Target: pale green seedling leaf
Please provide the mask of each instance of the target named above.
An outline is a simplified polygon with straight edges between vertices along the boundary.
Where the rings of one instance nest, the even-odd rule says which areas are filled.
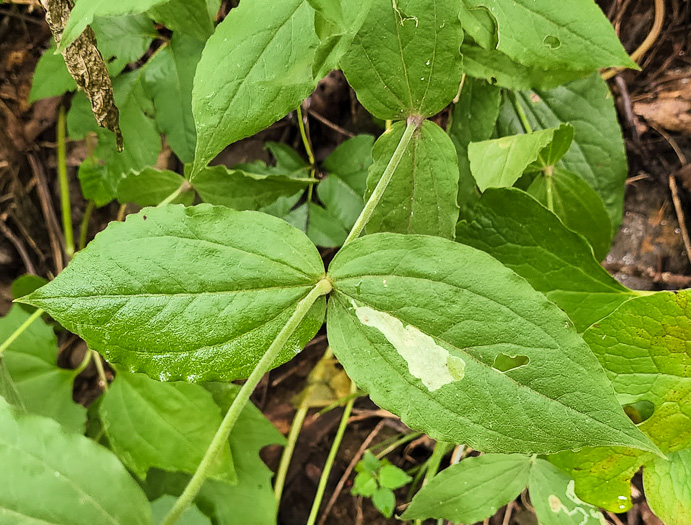
[[[651,403],[654,407],[652,415],[638,426],[664,451],[676,451],[691,446],[691,344],[691,291],[663,292],[636,298],[623,304],[609,316],[597,322],[585,332],[584,337],[608,374],[621,404],[630,405],[641,402]]]
[[[573,145],[557,165],[580,176],[603,198],[612,223],[612,235],[618,230],[622,218],[625,181],[628,171],[624,143],[612,96],[605,82],[598,73],[551,90],[537,90],[516,93],[518,103],[525,109],[532,131],[558,126],[562,123],[570,123],[574,129]],[[502,108],[498,124],[499,135],[511,135],[525,132],[513,106],[507,102]]]
[[[399,488],[409,483],[413,478],[404,471],[394,465],[384,465],[379,472],[379,484],[383,487],[394,490]]]
[[[52,419],[21,412],[0,399],[0,463],[3,467],[3,474],[0,478],[0,520],[4,523],[40,523],[86,525],[100,524],[127,525],[151,525],[151,511],[145,495],[114,454],[84,436],[67,431]]]
[[[98,411],[110,447],[130,470],[143,480],[150,468],[155,467],[165,470],[194,473],[202,459],[221,421],[221,413],[211,394],[200,385],[178,382],[164,383],[154,380],[143,374],[133,374],[120,369],[115,379],[99,404]],[[210,468],[210,478],[228,481],[233,483],[237,482],[229,447],[225,445]]]
[[[286,0],[279,2],[268,0],[250,0],[233,9],[208,40],[198,66],[194,84],[192,105],[198,136],[193,173],[197,172],[228,144],[256,133],[287,114],[312,92],[318,79],[314,79],[309,65],[319,41],[314,29],[314,11],[306,0]],[[289,81],[287,77],[297,70],[297,76]]]
[[[650,463],[646,465],[643,477],[646,500],[655,514],[667,525],[683,525],[691,523],[691,448],[669,454],[667,459],[656,458]]]
[[[150,9],[148,13],[154,20],[176,33],[187,35],[201,42],[205,42],[214,30],[214,23],[207,7],[207,0],[169,0]]]
[[[574,489],[575,481],[544,459],[535,458],[530,471],[530,477],[528,486],[531,503],[535,509],[539,524],[545,525],[604,525],[608,523],[602,514],[596,507],[584,502],[576,496]]]
[[[103,353],[108,360],[163,380],[186,379],[190,382],[218,379],[226,381],[247,377],[292,314],[297,303],[307,295],[324,273],[322,261],[314,245],[300,232],[281,220],[262,213],[236,211],[223,207],[204,204],[192,207],[177,205],[145,209],[128,217],[124,223],[112,223],[89,244],[56,279],[22,300],[46,310],[67,329],[81,336],[91,348]],[[323,322],[325,303],[323,299],[316,303],[277,357],[276,366],[293,358],[313,336]]]
[[[132,171],[123,175],[117,186],[117,198],[122,203],[134,203],[140,206],[156,206],[182,186],[186,181],[182,176],[169,170],[158,170],[154,168],[146,168],[140,171]],[[194,193],[191,188],[179,195],[173,202],[191,205],[194,199]]]
[[[390,232],[435,235],[452,239],[459,212],[457,201],[458,185],[458,162],[454,145],[448,135],[433,122],[426,121],[415,132],[377,207],[372,214],[366,228],[368,233],[386,231]],[[406,126],[404,122],[394,124],[390,131],[381,136],[374,145],[373,154],[374,163],[370,167],[367,182],[367,199],[374,190],[400,141]]]
[[[354,495],[361,495],[367,497],[371,497],[377,489],[378,487],[377,481],[370,472],[360,472],[355,478],[351,492]]]
[[[69,431],[81,434],[84,430],[86,419],[86,409],[73,401],[72,395],[75,372],[57,367],[58,344],[53,329],[42,320],[37,318],[2,354],[2,360],[16,389],[17,394],[27,411],[56,420]],[[0,341],[4,341],[30,317],[30,313],[26,312],[17,305],[12,307],[8,314],[0,320]]]
[[[417,493],[403,515],[403,519],[441,518],[459,523],[474,523],[494,515],[497,510],[517,497],[527,485],[531,468],[531,461],[529,457],[515,454],[508,455],[500,454],[485,454],[481,456],[468,458],[442,471]]]
[[[362,237],[340,251],[330,265],[329,274],[335,288],[328,308],[328,341],[350,377],[382,407],[398,415],[411,428],[421,430],[437,440],[468,445],[484,451],[540,453],[577,448],[588,445],[622,445],[655,450],[653,446],[625,415],[603,370],[565,314],[521,278],[488,255],[476,249],[436,237],[392,234],[375,234]],[[500,355],[527,358],[529,363],[504,372],[492,367],[496,358]]]
[[[523,65],[565,69],[590,70],[612,66],[637,67],[621,45],[610,23],[593,0],[576,0],[566,3],[547,0],[519,0],[508,2],[501,0],[462,0],[467,8],[486,7],[497,22],[498,34],[497,49]]]
[[[402,120],[410,115],[433,116],[451,102],[457,92],[461,77],[461,57],[459,51],[463,36],[460,22],[458,18],[459,8],[458,0],[374,0],[368,16],[341,62],[341,67],[363,106],[377,118]]]
[[[487,252],[526,279],[537,290],[543,293],[567,313],[579,331],[583,331],[596,321],[608,315],[627,300],[637,295],[618,283],[594,258],[591,247],[583,237],[571,231],[552,213],[532,197],[521,190],[509,188],[487,190],[475,206],[467,212],[466,218],[457,225],[457,240]]]
[[[168,513],[173,507],[177,500],[175,496],[165,495],[151,502],[151,507],[154,523],[161,523]],[[211,525],[210,519],[201,512],[196,505],[190,505],[184,512],[176,523],[179,525]]]
[[[391,518],[395,507],[396,501],[395,495],[391,489],[384,487],[378,487],[372,495],[372,502],[376,508],[380,511],[383,516],[387,518]]]

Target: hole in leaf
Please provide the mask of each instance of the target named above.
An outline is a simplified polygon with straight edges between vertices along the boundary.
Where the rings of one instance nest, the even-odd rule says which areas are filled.
[[[560,39],[552,35],[548,35],[544,38],[543,42],[545,45],[552,49],[557,49],[561,46],[561,42]]]
[[[499,352],[494,361],[493,368],[502,372],[506,372],[528,364],[530,360],[527,356],[522,355],[510,356]]]
[[[635,424],[639,424],[647,420],[653,415],[655,408],[652,402],[646,400],[642,400],[635,403],[624,405],[624,410],[627,415]]]

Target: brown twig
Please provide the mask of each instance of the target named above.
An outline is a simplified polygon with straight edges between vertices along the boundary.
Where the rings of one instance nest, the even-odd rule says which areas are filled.
[[[686,288],[691,287],[691,276],[674,274],[669,272],[658,272],[650,268],[613,262],[604,262],[603,267],[611,273],[621,273],[635,277],[640,277],[651,280],[654,284],[664,284],[672,286],[676,288]]]
[[[15,236],[13,232],[9,229],[5,223],[5,216],[0,217],[0,231],[13,245],[17,251],[26,269],[27,273],[36,274],[35,269],[23,244],[20,239]]]
[[[515,506],[515,501],[512,501],[507,504],[506,509],[502,523],[502,525],[509,525],[510,520]]]
[[[49,235],[51,247],[52,249],[56,275],[60,273],[64,267],[62,247],[64,243],[61,230],[49,192],[45,174],[42,167],[34,154],[30,153],[28,156],[29,163],[37,181],[37,190],[42,209]]]
[[[670,174],[668,177],[668,183],[676,213],[684,244],[688,260],[691,264],[691,241],[686,224],[685,215],[679,195],[675,174]]]
[[[330,121],[315,111],[310,109],[306,109],[307,113],[323,124],[337,132],[351,138],[355,136],[355,134],[345,129]]]
[[[624,525],[614,513],[607,511],[607,517],[613,521],[615,525]]]

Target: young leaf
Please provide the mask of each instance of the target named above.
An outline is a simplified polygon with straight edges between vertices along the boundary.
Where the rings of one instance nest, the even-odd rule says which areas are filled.
[[[683,525],[691,523],[691,448],[669,454],[667,459],[656,458],[646,466],[643,477],[646,499],[654,513],[667,525]]]
[[[193,173],[196,173],[227,145],[261,130],[284,116],[309,95],[316,85],[317,79],[312,78],[311,61],[319,41],[314,31],[314,12],[306,0],[250,0],[233,9],[208,40],[198,66],[193,89],[193,110],[198,136]]]
[[[326,247],[340,247],[346,240],[349,230],[329,211],[311,202],[307,204],[307,214],[305,217],[307,224],[307,235],[317,246]]]
[[[446,133],[432,121],[426,121],[415,132],[388,186],[367,225],[367,233],[385,231],[403,233],[414,233],[440,236],[452,239],[459,212],[457,201],[458,185],[458,162],[454,146]],[[373,192],[401,139],[406,127],[405,123],[399,122],[392,127],[391,131],[381,136],[374,145],[373,154],[374,162],[370,168],[367,183],[367,198]]]
[[[413,478],[401,469],[393,465],[384,465],[379,472],[379,484],[383,487],[393,490],[397,489],[409,483]]]
[[[31,274],[25,274],[14,280],[11,285],[11,291],[13,299],[17,299],[29,294],[47,283],[48,281],[41,277]],[[32,306],[17,303],[18,306],[29,313],[33,313],[36,309]]]
[[[154,7],[147,12],[152,18],[174,32],[173,34],[187,35],[201,42],[205,42],[214,30],[214,23],[207,7],[207,0],[170,0]]]
[[[97,523],[128,525],[150,525],[151,511],[144,493],[113,454],[90,439],[78,434],[68,432],[51,419],[17,411],[0,398],[0,462],[3,466],[3,474],[0,478],[0,508],[6,523],[69,523],[77,525],[91,525]]]
[[[134,215],[129,215],[124,223],[112,223],[89,244],[55,280],[22,300],[45,309],[65,327],[81,336],[89,346],[103,353],[108,359],[163,380],[186,379],[191,382],[218,378],[227,381],[248,376],[298,304],[324,275],[323,264],[316,248],[304,235],[280,219],[254,212],[242,212],[204,204],[188,208],[178,205],[145,209]],[[314,335],[323,322],[325,302],[322,298],[314,306],[277,358],[276,366],[291,359]]]
[[[606,522],[601,512],[595,507],[584,502],[577,497],[574,491],[574,481],[547,461],[543,459],[535,458],[530,473],[529,486],[530,500],[535,509],[539,523],[543,525],[601,525]]]
[[[136,62],[149,48],[154,38],[159,36],[152,21],[144,14],[113,17],[96,17],[91,25],[97,38],[97,47],[107,61],[116,56],[122,68],[129,63]],[[113,71],[109,68],[112,76]]]
[[[581,176],[603,199],[612,222],[613,234],[617,231],[621,223],[625,182],[628,171],[624,144],[612,96],[605,82],[598,73],[588,77],[551,90],[538,90],[516,93],[518,103],[525,109],[532,131],[558,126],[565,122],[573,126],[575,135],[573,145],[557,165]],[[502,108],[498,124],[498,131],[501,136],[525,132],[511,103],[506,103]]]
[[[371,497],[378,488],[377,481],[370,472],[365,471],[359,473],[355,478],[351,492],[354,495],[361,495],[367,497]]]
[[[496,21],[498,32],[497,49],[523,65],[562,69],[589,70],[613,66],[636,67],[622,46],[610,23],[593,0],[575,0],[566,4],[556,4],[550,0],[518,0],[511,2],[496,0],[462,0],[467,7],[485,7]]]
[[[520,455],[486,454],[481,456],[468,458],[442,471],[418,492],[402,516],[403,520],[434,518],[441,518],[455,522],[475,523],[491,516],[500,508],[517,497],[527,485],[531,468],[531,461],[529,457]]]
[[[384,487],[378,487],[372,495],[372,501],[374,505],[381,513],[381,514],[387,518],[391,518],[395,507],[396,501],[393,491]]]
[[[402,120],[411,115],[431,116],[442,110],[455,97],[461,78],[461,58],[459,50],[464,35],[458,17],[459,9],[458,0],[374,0],[368,16],[347,52],[341,60],[341,67],[363,106],[377,118]]]
[[[642,402],[650,403],[655,407],[652,415],[637,426],[645,433],[664,451],[675,451],[691,446],[691,416],[688,409],[688,400],[691,395],[691,356],[688,351],[688,343],[691,339],[691,291],[681,291],[677,293],[659,292],[652,295],[636,298],[623,304],[609,316],[597,322],[584,333],[584,337],[607,372],[622,405],[632,405]]]
[[[567,229],[556,216],[530,196],[518,189],[493,189],[486,191],[476,205],[457,226],[457,240],[487,252],[526,279],[537,290],[566,311],[578,330],[583,331],[594,322],[608,315],[627,300],[637,295],[620,284],[600,266],[593,256],[592,249],[583,237]]]
[[[86,409],[73,401],[72,395],[75,372],[57,367],[58,344],[52,328],[38,318],[10,345],[1,357],[20,398],[27,411],[54,419],[70,431],[81,434],[84,430],[86,419]],[[14,306],[5,317],[0,319],[0,341],[4,341],[31,316],[18,306]]]
[[[149,468],[156,467],[164,470],[194,473],[202,459],[221,421],[220,411],[209,392],[199,385],[178,382],[170,383],[161,383],[141,374],[132,374],[120,369],[114,381],[99,405],[98,410],[110,447],[130,470],[142,479],[146,478]],[[210,470],[210,478],[237,483],[229,446],[225,446],[217,457]]]
[[[429,434],[435,440],[466,444],[482,451],[540,453],[577,448],[589,445],[623,445],[656,450],[621,410],[602,368],[575,330],[565,314],[511,271],[483,252],[437,237],[379,234],[362,237],[342,249],[331,262],[329,273],[334,289],[328,312],[328,334],[331,347],[351,378],[381,406],[399,415],[406,424]],[[503,372],[492,366],[499,355],[527,358],[528,364]]]
[[[122,203],[134,203],[140,206],[156,206],[186,183],[185,179],[177,173],[167,170],[158,170],[154,168],[146,168],[140,171],[132,171],[123,175],[117,186],[117,198]],[[173,203],[182,203],[188,205],[193,204],[194,194],[190,187],[189,191],[184,191],[180,196],[173,200]]]

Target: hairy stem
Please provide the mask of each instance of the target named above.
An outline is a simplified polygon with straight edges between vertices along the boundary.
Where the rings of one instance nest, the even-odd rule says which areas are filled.
[[[325,278],[318,282],[305,298],[298,303],[294,312],[262,357],[238,393],[210,444],[195,473],[173,507],[160,525],[173,525],[193,501],[202,487],[216,458],[226,442],[241,412],[248,401],[254,389],[264,375],[271,367],[275,359],[316,301],[322,296],[328,294],[332,288],[331,282]]]
[[[19,327],[0,345],[0,357],[3,353],[30,325],[44,313],[44,310],[39,308]]]
[[[66,154],[66,122],[64,106],[60,106],[57,125],[57,167],[61,201],[63,230],[65,242],[65,253],[70,259],[74,256],[75,250],[73,227],[71,215],[71,206],[67,171]]]
[[[408,117],[407,125],[405,130],[393,155],[372,194],[371,195],[343,245],[344,247],[351,242],[358,238],[364,228],[369,220],[374,210],[381,199],[407,148],[412,138],[414,133],[422,124],[425,121],[419,117]]]

